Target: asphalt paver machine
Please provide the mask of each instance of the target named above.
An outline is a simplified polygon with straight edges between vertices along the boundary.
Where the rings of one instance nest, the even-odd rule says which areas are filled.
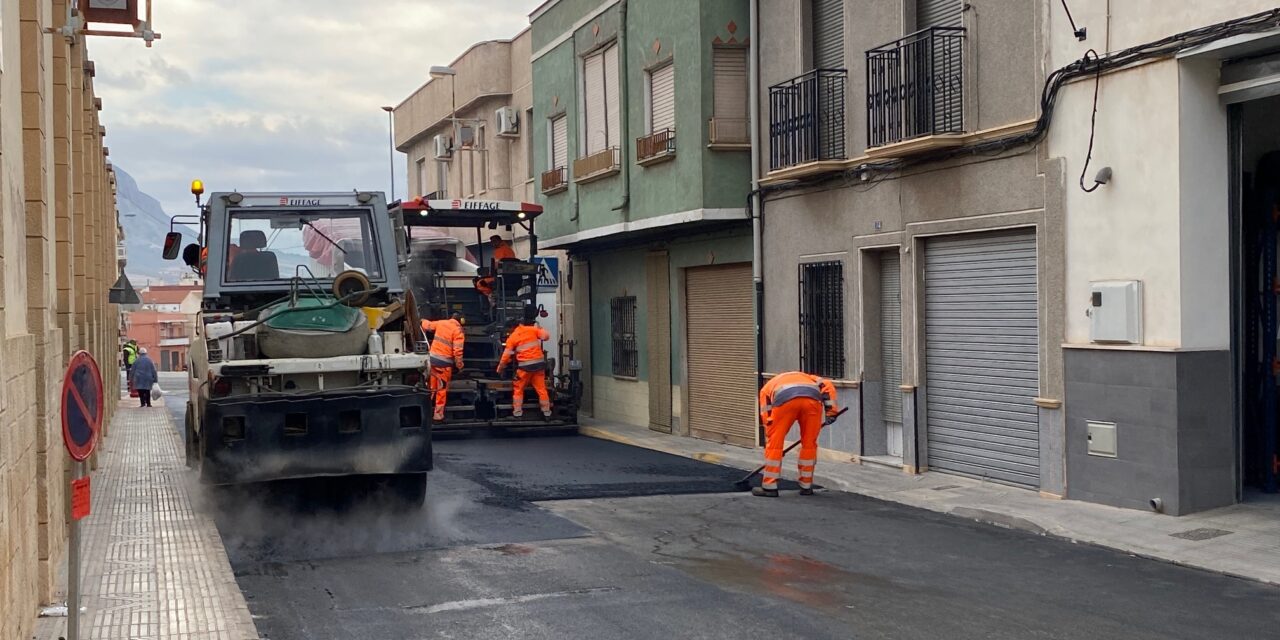
[[[543,208],[531,203],[482,200],[416,199],[391,205],[389,212],[402,244],[400,252],[414,322],[406,322],[406,330],[413,332],[417,351],[426,352],[430,344],[417,319],[445,319],[457,312],[465,319],[464,369],[455,373],[448,390],[445,421],[434,424],[436,434],[495,429],[514,431],[568,431],[576,428],[582,389],[579,364],[574,358],[574,342],[562,340],[543,346],[548,353],[546,376],[553,407],[552,419],[543,418],[533,389],[525,389],[523,417],[512,416],[512,362],[501,377],[496,372],[508,335],[525,314],[532,308],[545,328],[557,322],[559,315],[554,302],[539,302],[539,280],[546,279],[545,264],[537,259],[537,238],[533,227]],[[497,230],[523,230],[528,236],[528,256],[489,262],[474,258],[464,239],[474,237],[477,249]]]

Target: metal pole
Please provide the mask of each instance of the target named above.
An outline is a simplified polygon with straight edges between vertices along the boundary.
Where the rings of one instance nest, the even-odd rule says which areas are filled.
[[[391,202],[396,200],[395,192],[394,165],[394,147],[393,110],[387,110],[388,115],[389,167]]]
[[[77,519],[70,516],[68,568],[68,596],[67,600],[68,618],[67,640],[79,640],[80,636],[80,525]],[[82,463],[73,461],[71,477],[72,483],[82,475]],[[68,484],[67,514],[71,515],[70,500],[72,489]]]

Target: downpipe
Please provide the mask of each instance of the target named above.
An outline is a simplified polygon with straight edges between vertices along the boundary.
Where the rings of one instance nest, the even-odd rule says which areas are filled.
[[[627,43],[628,9],[628,0],[620,0],[618,12],[619,16],[618,44],[619,50],[619,91],[622,98],[619,102],[619,159],[621,167],[623,190],[621,202],[611,210],[622,212],[624,222],[629,221],[630,167],[631,163],[628,144],[631,140],[629,134],[629,81]]]
[[[750,42],[748,79],[750,135],[751,189],[748,206],[752,227],[752,273],[754,292],[756,343],[756,365],[758,386],[764,386],[764,311],[765,293],[762,268],[763,250],[762,228],[764,203],[760,188],[760,165],[761,157],[759,88],[759,0],[750,0],[749,17],[750,22],[749,31]]]

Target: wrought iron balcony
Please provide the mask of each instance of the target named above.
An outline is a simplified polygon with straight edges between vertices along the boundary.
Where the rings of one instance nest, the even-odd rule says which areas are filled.
[[[965,29],[956,27],[933,27],[912,34],[893,42],[866,52],[868,118],[867,123],[868,147],[875,148],[925,136],[963,133],[964,72],[963,56]]]
[[[565,191],[568,187],[567,167],[557,167],[542,173],[541,176],[541,189],[544,195],[549,195]]]
[[[645,166],[673,158],[676,152],[676,133],[674,129],[665,129],[636,139],[636,148],[637,164]]]
[[[848,72],[842,69],[818,69],[769,88],[770,138],[770,170],[776,170],[817,161],[846,159],[846,124],[845,101]]]

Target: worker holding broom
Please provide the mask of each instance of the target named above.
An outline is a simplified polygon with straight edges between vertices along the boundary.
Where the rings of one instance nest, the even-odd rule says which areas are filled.
[[[438,423],[444,421],[448,389],[455,368],[460,370],[464,367],[463,358],[465,342],[465,333],[463,329],[463,317],[458,313],[453,313],[449,318],[436,321],[422,319],[421,326],[424,333],[435,333],[429,351],[429,379],[430,387],[435,393],[435,401],[433,420]]]
[[[792,425],[798,421],[800,428],[800,450],[798,462],[800,495],[813,495],[812,483],[817,459],[819,433],[824,425],[832,423],[841,412],[836,404],[837,394],[834,386],[829,380],[802,372],[780,373],[765,384],[759,393],[760,415],[765,428],[766,440],[761,486],[751,489],[754,496],[777,497],[785,439]]]

